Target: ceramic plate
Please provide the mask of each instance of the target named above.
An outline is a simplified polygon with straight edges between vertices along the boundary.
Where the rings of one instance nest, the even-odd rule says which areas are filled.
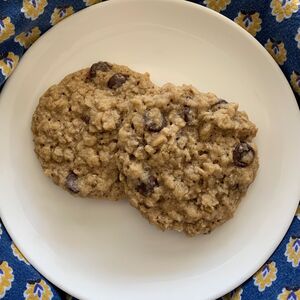
[[[283,74],[269,55],[255,39],[232,22],[213,11],[188,2],[173,0],[121,0],[106,2],[86,9],[63,21],[40,38],[25,54],[16,70],[3,89],[0,101],[0,167],[0,197],[1,217],[12,238],[34,267],[60,288],[81,299],[130,300],[170,299],[174,300],[213,299],[233,289],[253,274],[267,259],[282,239],[290,224],[299,199],[300,165],[299,112],[292,92]],[[256,180],[243,200],[234,218],[209,235],[190,238],[176,232],[162,232],[150,225],[125,201],[116,202],[84,199],[73,197],[53,184],[43,173],[34,152],[30,127],[32,114],[40,96],[48,86],[61,80],[66,74],[90,65],[100,59],[127,65],[140,72],[149,71],[154,82],[160,84],[170,81],[177,84],[190,83],[203,91],[213,91],[221,97],[239,103],[242,110],[246,110],[259,129],[257,140],[260,158],[260,169]]]

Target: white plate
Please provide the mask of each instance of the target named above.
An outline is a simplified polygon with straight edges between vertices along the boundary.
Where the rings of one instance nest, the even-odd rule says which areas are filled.
[[[299,112],[292,92],[282,73],[267,52],[248,34],[226,18],[200,6],[182,1],[128,0],[106,2],[84,10],[62,22],[49,31],[30,48],[7,83],[1,96],[0,113],[0,164],[1,168],[0,181],[1,217],[16,244],[35,267],[56,285],[79,298],[112,300],[127,299],[133,300],[172,299],[210,299],[218,297],[236,287],[253,274],[271,254],[284,235],[292,219],[300,195],[299,190],[300,175],[299,168],[300,138]],[[31,116],[40,96],[50,84],[56,83],[69,73],[99,60],[104,60],[124,64],[140,71],[149,71],[157,84],[171,81],[178,83],[191,83],[203,91],[214,91],[223,98],[239,102],[259,128],[257,140],[261,164],[259,174],[233,219],[209,235],[192,238],[173,232],[161,232],[149,224],[125,201],[117,202],[89,200],[73,197],[56,186],[44,176],[34,153],[30,128]]]

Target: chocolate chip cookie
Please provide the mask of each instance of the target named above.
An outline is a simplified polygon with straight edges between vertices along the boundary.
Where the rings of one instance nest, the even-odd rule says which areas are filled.
[[[130,99],[132,109],[125,118],[118,132],[118,145],[119,149],[118,164],[121,173],[120,179],[124,184],[124,188],[131,204],[135,207],[152,223],[157,225],[163,230],[170,229],[182,231],[191,236],[202,233],[208,233],[216,227],[231,218],[236,210],[241,199],[254,179],[258,168],[258,159],[257,150],[253,140],[258,129],[248,118],[247,114],[238,110],[238,105],[219,98],[211,93],[202,93],[190,86],[177,87],[171,84],[167,84],[154,95],[140,95]]]
[[[191,236],[209,232],[232,217],[241,199],[254,179],[258,168],[258,158],[256,146],[253,142],[257,129],[245,112],[238,111],[238,105],[219,98],[211,93],[201,93],[192,86],[184,85],[180,87],[168,84],[162,87],[155,86],[151,81],[148,73],[142,74],[132,71],[127,67],[101,61],[88,68],[68,75],[60,83],[49,88],[41,98],[32,118],[32,128],[35,150],[44,171],[55,183],[73,194],[88,197],[118,199],[126,197],[149,221],[163,229],[182,231]]]
[[[99,61],[88,69],[81,70],[65,77],[60,83],[49,88],[41,98],[32,118],[32,128],[35,151],[46,175],[52,178],[55,183],[74,194],[87,197],[119,199],[124,197],[123,185],[119,180],[119,173],[116,162],[118,148],[117,143],[118,131],[124,117],[129,112],[129,100],[134,96],[152,92],[155,87],[149,78],[149,74],[141,74],[133,71],[126,67]]]

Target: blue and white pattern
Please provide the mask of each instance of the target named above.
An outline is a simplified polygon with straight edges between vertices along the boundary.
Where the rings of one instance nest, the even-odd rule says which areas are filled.
[[[281,68],[292,87],[300,106],[300,0],[192,0],[192,1],[221,13],[231,19],[255,37],[269,52]],[[0,88],[16,67],[23,54],[43,33],[63,19],[88,6],[101,2],[101,0],[0,0]],[[267,300],[271,299],[284,300],[300,300],[300,208],[299,206],[292,224],[282,242],[268,261],[249,279],[240,287],[220,299],[226,300],[253,300]],[[0,220],[0,299],[14,300],[19,299],[41,300],[72,299],[50,283],[32,267],[26,259],[13,243]]]
[[[34,300],[57,300],[64,299],[64,295],[60,290],[53,286],[40,274],[33,268],[14,244],[0,220],[0,227],[2,231],[0,242],[0,299],[15,300],[23,299]]]

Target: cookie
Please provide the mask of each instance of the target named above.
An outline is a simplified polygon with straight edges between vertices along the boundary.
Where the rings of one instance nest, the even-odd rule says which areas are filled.
[[[171,229],[184,232],[190,236],[208,233],[216,227],[231,218],[236,210],[241,199],[254,179],[259,165],[256,146],[253,141],[257,131],[256,127],[248,118],[247,114],[238,110],[238,105],[219,98],[211,93],[202,93],[190,86],[177,87],[171,84],[167,84],[155,95],[145,95],[137,96],[131,99],[132,110],[124,120],[118,134],[118,145],[119,149],[118,164],[121,174],[120,179],[124,184],[124,188],[131,204],[139,210],[149,221],[164,230]]]
[[[124,117],[129,111],[129,99],[135,95],[141,95],[155,88],[149,77],[149,74],[141,74],[133,71],[126,67],[103,62],[99,62],[86,69],[71,74],[65,77],[60,83],[49,88],[41,98],[32,118],[32,131],[35,150],[44,171],[55,183],[73,194],[79,195],[84,197],[107,198],[115,199],[124,198],[124,190],[123,185],[119,180],[119,172],[116,165],[117,143],[118,130]]]
[[[109,95],[114,96],[120,97],[124,99],[129,99],[136,95],[142,95],[148,93],[148,94],[155,93],[157,87],[151,82],[150,78],[149,73],[142,74],[134,71],[125,66],[110,63],[106,62],[99,62],[92,65],[86,74],[86,78],[85,82],[109,93]]]

